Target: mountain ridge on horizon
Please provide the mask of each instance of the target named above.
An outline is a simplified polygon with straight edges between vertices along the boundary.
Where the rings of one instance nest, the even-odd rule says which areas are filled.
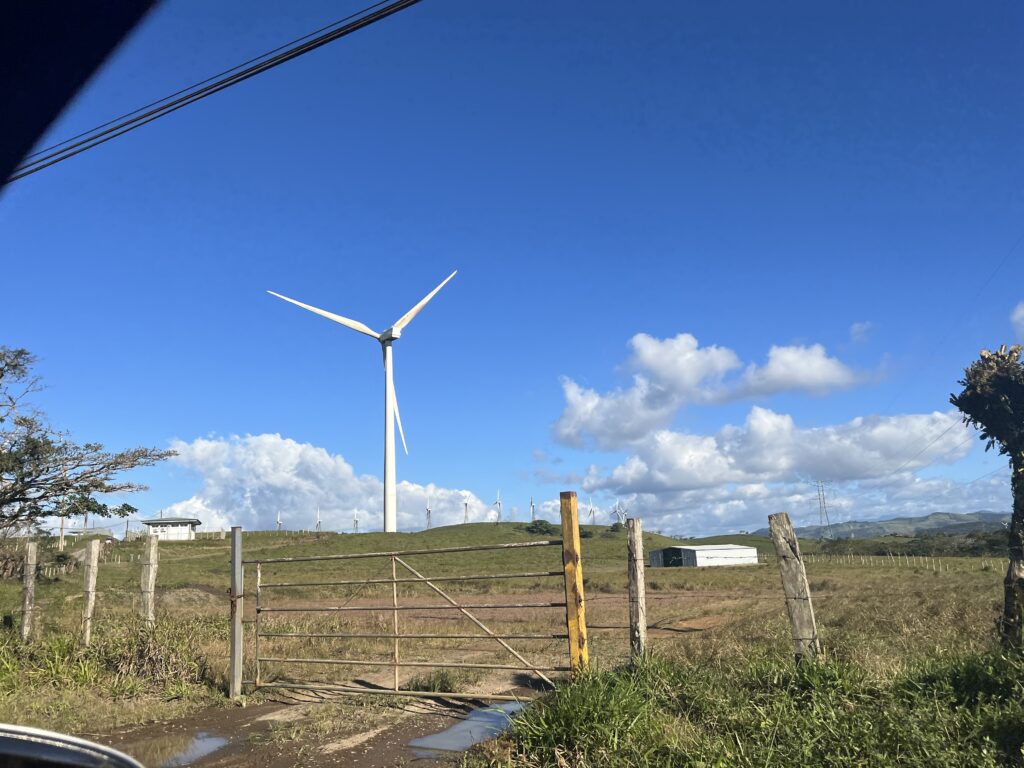
[[[842,538],[869,538],[892,535],[913,536],[928,533],[965,534],[971,532],[1001,530],[1010,518],[1010,514],[993,512],[986,509],[972,512],[958,513],[938,512],[918,517],[900,517],[866,521],[855,520],[832,523],[830,533],[828,525],[802,526],[795,529],[798,537],[807,539]],[[764,528],[751,532],[755,535],[769,536],[769,528]]]

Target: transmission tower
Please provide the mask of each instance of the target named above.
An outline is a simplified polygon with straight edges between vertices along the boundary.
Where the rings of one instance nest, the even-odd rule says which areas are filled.
[[[833,539],[834,537],[828,513],[827,501],[825,483],[819,480],[816,483],[819,507],[819,525],[827,530],[827,538]]]

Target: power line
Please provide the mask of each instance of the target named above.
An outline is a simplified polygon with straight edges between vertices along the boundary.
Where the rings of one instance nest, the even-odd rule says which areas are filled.
[[[383,7],[380,1],[323,28],[332,30],[318,35],[314,32],[198,83],[81,134],[53,145],[30,156],[37,158],[16,168],[9,181],[16,181],[124,134],[188,105],[250,78],[370,25],[421,1],[419,0],[397,0]]]
[[[271,50],[249,59],[239,64],[179,90],[165,97],[149,103],[115,118],[98,126],[36,151],[26,156],[26,160],[49,152],[78,139],[87,136],[100,130],[190,91],[194,90],[213,81],[274,54],[352,19],[367,11],[386,4],[389,0],[381,0],[367,8],[331,23]]]

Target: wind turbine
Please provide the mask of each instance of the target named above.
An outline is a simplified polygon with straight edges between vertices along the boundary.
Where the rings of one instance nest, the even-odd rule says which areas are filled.
[[[354,525],[353,532],[354,534],[358,534],[359,530],[358,525],[359,527],[358,510],[353,511],[353,521]]]
[[[317,504],[316,513],[316,522],[315,531],[320,534],[321,531],[321,525],[320,508]]]
[[[502,502],[500,498],[500,491],[498,489],[496,501],[493,503],[497,510],[497,518],[496,522],[499,523],[501,522],[502,514]]]
[[[398,409],[393,378],[392,343],[400,337],[403,330],[409,323],[457,272],[457,269],[389,328],[379,334],[363,323],[303,303],[272,291],[268,293],[375,339],[382,345],[385,379],[385,418],[384,501],[384,532],[397,532],[396,464],[394,434],[396,420],[404,450],[408,453],[407,447]]]
[[[588,497],[589,514],[591,525],[595,525],[595,513],[596,515],[595,509],[592,503],[592,497]]]
[[[426,530],[431,530],[431,512],[430,499],[429,494],[427,498],[426,513]]]
[[[282,527],[281,513],[278,509],[276,523],[276,527],[277,531],[281,531]]]
[[[469,515],[468,502],[464,501],[464,524],[469,524]]]
[[[530,505],[531,521],[536,521],[536,517],[534,499],[531,495]]]

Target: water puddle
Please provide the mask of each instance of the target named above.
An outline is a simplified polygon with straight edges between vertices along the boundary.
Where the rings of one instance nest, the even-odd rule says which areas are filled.
[[[184,733],[170,734],[140,742],[118,747],[149,768],[178,768],[191,765],[196,761],[211,754],[229,743],[227,738],[204,732],[198,732],[193,734]]]
[[[416,758],[429,759],[438,757],[440,753],[462,752],[477,744],[495,737],[507,728],[513,715],[523,709],[525,705],[519,702],[506,702],[471,711],[467,717],[445,731],[412,740],[408,744]]]

